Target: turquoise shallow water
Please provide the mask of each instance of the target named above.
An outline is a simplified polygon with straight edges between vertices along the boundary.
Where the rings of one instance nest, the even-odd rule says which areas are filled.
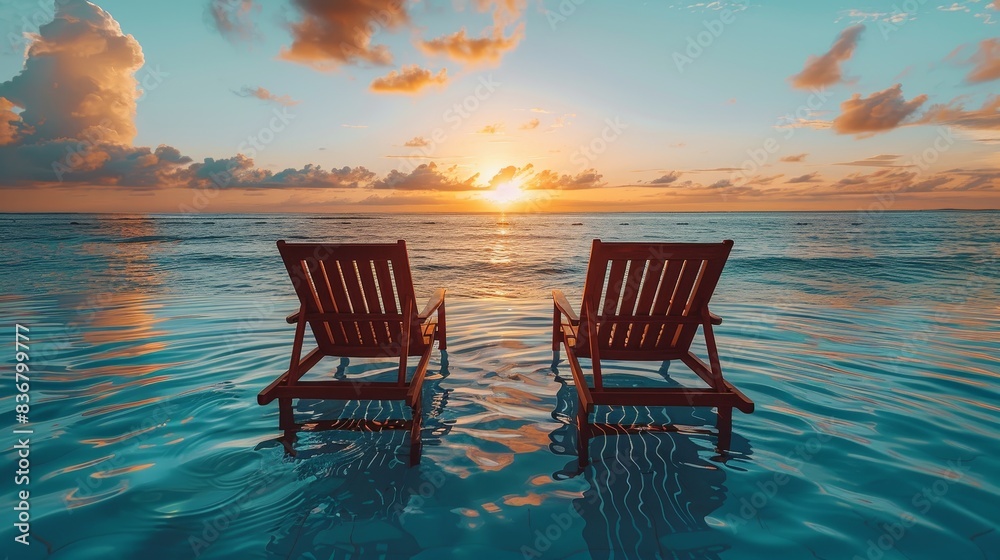
[[[16,558],[596,558],[998,558],[1000,336],[1000,213],[908,213],[597,215],[507,216],[508,225],[497,225],[497,216],[197,216],[0,215],[0,318],[32,328],[32,546],[14,545],[12,476],[3,475],[0,551]],[[676,431],[596,438],[591,444],[591,466],[576,468],[575,392],[564,364],[551,365],[548,290],[559,287],[578,300],[593,237],[615,240],[737,241],[712,306],[726,320],[717,332],[726,376],[758,403],[754,415],[735,414],[733,451],[724,457],[714,452],[714,414],[707,410],[607,409],[597,414],[613,420],[669,419],[688,425]],[[449,351],[435,352],[425,389],[422,465],[409,468],[405,433],[304,432],[290,458],[278,442],[277,407],[256,405],[255,394],[286,367],[293,331],[282,319],[296,304],[274,246],[274,240],[396,240],[407,238],[419,295],[448,286]],[[375,403],[300,402],[298,418],[376,417],[394,412]],[[13,388],[0,392],[6,467],[13,473]],[[659,364],[618,364],[610,370],[624,380],[643,376],[662,380]],[[393,371],[393,363],[354,360],[348,374],[374,376]],[[677,364],[666,373],[679,384],[694,379]]]

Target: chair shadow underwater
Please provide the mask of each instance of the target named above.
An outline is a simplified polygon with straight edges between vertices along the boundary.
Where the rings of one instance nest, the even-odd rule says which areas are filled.
[[[564,347],[577,393],[576,419],[580,465],[589,461],[589,441],[595,435],[648,431],[655,422],[619,421],[590,422],[597,406],[717,407],[718,448],[720,452],[730,448],[732,437],[732,410],[753,413],[754,403],[724,378],[713,328],[723,322],[708,307],[733,244],[731,240],[716,244],[694,243],[607,243],[594,239],[584,286],[581,311],[577,313],[560,290],[553,291],[552,345],[554,364],[558,364],[560,348]],[[664,373],[672,360],[679,360],[691,369],[703,383],[705,387],[659,386],[626,386],[605,382],[601,360],[664,362]],[[709,360],[708,365],[690,349],[701,326]],[[588,380],[579,360],[590,358],[592,385]]]
[[[279,403],[279,428],[285,431],[289,447],[295,440],[295,433],[304,427],[295,420],[292,399],[315,399],[345,401],[401,401],[410,412],[408,420],[402,412],[391,418],[342,418],[309,421],[307,429],[376,431],[389,430],[409,430],[410,464],[418,464],[421,452],[422,388],[435,340],[443,354],[446,349],[445,289],[437,289],[422,310],[417,311],[405,242],[401,240],[394,244],[353,244],[287,243],[281,240],[277,246],[300,303],[299,309],[285,320],[296,325],[289,368],[258,394],[258,404],[265,405],[277,399]],[[348,358],[396,358],[398,362],[395,381],[372,381],[347,378]],[[331,380],[302,380],[303,376],[327,356],[342,358],[341,365]],[[307,325],[317,346],[302,357]],[[419,359],[410,375],[409,360],[412,356]]]

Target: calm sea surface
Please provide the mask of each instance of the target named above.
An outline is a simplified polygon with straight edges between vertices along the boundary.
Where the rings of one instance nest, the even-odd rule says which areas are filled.
[[[496,215],[372,216],[206,215],[202,216],[0,215],[0,317],[8,337],[0,405],[0,444],[6,450],[0,471],[0,553],[17,558],[301,558],[305,559],[680,558],[1000,558],[1000,266],[1000,212],[909,213],[510,215],[503,226]],[[590,467],[576,468],[575,392],[565,362],[551,366],[549,290],[559,288],[579,301],[591,239],[737,242],[711,306],[726,321],[717,331],[726,376],[758,404],[754,415],[735,414],[733,450],[723,457],[714,452],[714,414],[706,409],[600,409],[598,419],[683,421],[681,431],[595,438]],[[420,467],[408,467],[406,433],[303,432],[290,457],[278,441],[277,406],[257,406],[256,393],[286,368],[294,329],[282,319],[297,306],[274,241],[407,241],[419,298],[448,287],[448,356],[435,351],[424,391],[424,452]],[[13,329],[16,322],[31,328],[31,547],[15,544]],[[302,401],[297,418],[382,417],[399,411],[380,403]],[[658,364],[611,364],[608,377],[662,379]],[[395,375],[393,362],[353,360],[348,376]],[[694,378],[676,363],[667,374],[681,384]],[[328,358],[314,372],[327,376],[338,364]]]

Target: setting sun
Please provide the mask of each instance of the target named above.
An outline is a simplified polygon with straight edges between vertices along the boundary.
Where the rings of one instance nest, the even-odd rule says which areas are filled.
[[[496,188],[485,193],[484,197],[488,200],[500,205],[506,205],[524,198],[525,193],[521,188],[522,181],[516,179],[499,184]]]

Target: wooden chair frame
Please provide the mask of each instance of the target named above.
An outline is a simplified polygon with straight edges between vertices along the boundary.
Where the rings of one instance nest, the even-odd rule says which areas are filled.
[[[401,400],[411,409],[411,420],[393,420],[381,422],[347,419],[322,422],[324,429],[361,429],[365,430],[408,429],[410,433],[412,464],[420,461],[421,389],[435,341],[446,351],[445,289],[437,289],[422,310],[417,313],[405,241],[394,244],[352,244],[288,243],[281,239],[277,245],[300,302],[300,308],[286,318],[287,323],[296,325],[289,368],[259,393],[258,404],[265,405],[276,399],[279,403],[279,428],[294,433],[301,425],[295,424],[292,398],[348,400]],[[349,357],[394,357],[399,359],[397,379],[393,382],[368,382],[341,380],[301,381],[302,377],[327,356]],[[308,324],[317,346],[302,357]],[[406,380],[409,357],[419,357],[415,373]]]
[[[731,443],[732,411],[753,412],[755,403],[724,379],[713,327],[722,323],[722,319],[709,311],[708,305],[733,244],[730,239],[718,244],[665,243],[605,243],[594,239],[584,289],[581,310],[578,315],[561,291],[553,290],[552,350],[558,355],[561,345],[566,347],[567,358],[578,392],[577,424],[580,431],[580,462],[586,464],[592,424],[589,416],[597,405],[618,406],[697,406],[716,407],[720,449],[727,449]],[[665,387],[625,388],[604,386],[601,359],[641,361],[666,361],[679,359],[707,384],[708,388]],[[698,328],[702,327],[709,360],[707,364],[690,350]],[[587,383],[579,358],[591,358],[594,385]],[[600,431],[630,431],[648,426],[602,425]]]

